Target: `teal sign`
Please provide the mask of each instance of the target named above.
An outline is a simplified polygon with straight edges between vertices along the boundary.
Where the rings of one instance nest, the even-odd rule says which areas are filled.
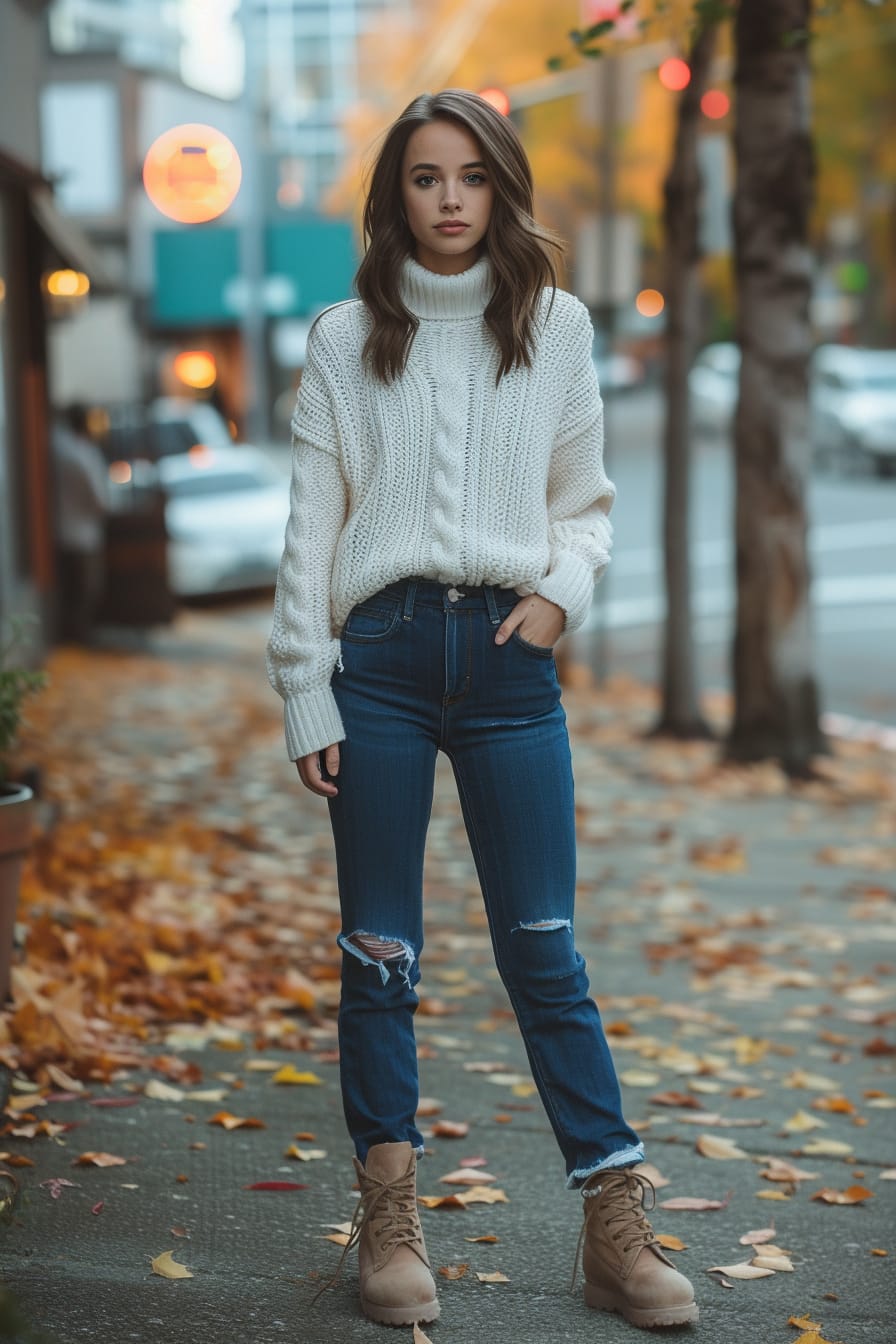
[[[246,280],[240,275],[239,230],[230,226],[198,225],[176,230],[159,230],[154,235],[155,282],[152,298],[152,315],[156,324],[165,326],[235,325],[246,305]],[[309,219],[265,225],[266,278],[263,285],[262,305],[270,317],[304,316],[351,296],[353,279],[358,263],[352,228],[348,221]]]

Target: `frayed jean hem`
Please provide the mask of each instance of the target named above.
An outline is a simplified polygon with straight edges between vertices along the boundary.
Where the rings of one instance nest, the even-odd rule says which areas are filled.
[[[589,1177],[600,1171],[632,1166],[644,1161],[645,1155],[643,1143],[639,1143],[635,1146],[630,1146],[612,1153],[609,1157],[588,1168],[576,1169],[568,1175],[566,1186],[570,1189],[579,1189]]]

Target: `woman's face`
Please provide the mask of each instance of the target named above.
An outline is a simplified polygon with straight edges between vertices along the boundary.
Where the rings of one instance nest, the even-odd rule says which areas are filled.
[[[407,141],[402,164],[402,198],[409,227],[416,243],[415,254],[417,261],[428,269],[444,275],[458,274],[473,265],[480,252],[491,214],[494,191],[483,161],[479,143],[469,131],[451,121],[435,120],[416,129]]]

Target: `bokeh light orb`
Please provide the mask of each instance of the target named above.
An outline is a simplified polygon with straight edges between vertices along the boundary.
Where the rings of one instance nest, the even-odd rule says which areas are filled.
[[[206,389],[213,386],[217,378],[217,370],[215,358],[210,352],[202,350],[188,350],[179,352],[175,357],[173,363],[173,372],[182,384],[195,389]]]
[[[676,57],[671,57],[666,59],[660,64],[658,73],[661,84],[666,88],[672,91],[681,91],[689,84],[691,77],[690,67],[683,59]]]
[[[665,301],[662,294],[655,289],[648,288],[640,291],[635,300],[636,309],[642,316],[650,318],[659,316],[665,306]]]
[[[709,119],[722,119],[728,115],[731,105],[729,96],[721,90],[711,89],[703,94],[700,105],[702,113]]]
[[[508,95],[505,90],[495,87],[489,87],[480,90],[479,95],[503,116],[508,116],[510,111],[510,100]]]
[[[166,132],[152,144],[144,160],[143,181],[150,200],[163,215],[180,223],[202,223],[217,218],[227,210],[237,195],[241,179],[241,164],[235,147],[225,135],[212,126],[196,123],[178,125]]]

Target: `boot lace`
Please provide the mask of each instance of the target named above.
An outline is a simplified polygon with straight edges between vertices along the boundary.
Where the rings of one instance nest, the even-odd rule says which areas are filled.
[[[600,1209],[599,1215],[614,1241],[621,1241],[623,1254],[639,1246],[643,1247],[656,1243],[656,1237],[644,1213],[653,1209],[656,1202],[655,1188],[650,1180],[633,1169],[622,1170],[601,1173],[607,1186],[598,1194],[585,1196],[585,1214],[577,1245],[570,1290],[575,1288],[582,1250],[590,1219]],[[603,1184],[595,1177],[595,1185]]]
[[[413,1167],[406,1174],[386,1183],[365,1174],[361,1197],[356,1207],[348,1237],[334,1275],[314,1295],[311,1305],[315,1304],[322,1294],[337,1283],[349,1253],[358,1243],[365,1228],[370,1224],[375,1238],[383,1250],[390,1250],[402,1244],[415,1244],[417,1240],[418,1220],[415,1191],[415,1172]]]

